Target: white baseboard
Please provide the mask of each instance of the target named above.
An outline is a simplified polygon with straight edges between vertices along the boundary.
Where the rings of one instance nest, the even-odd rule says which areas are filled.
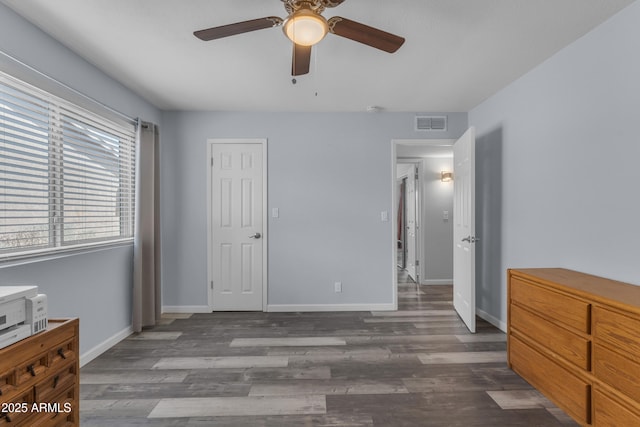
[[[294,304],[276,304],[272,305],[267,305],[267,312],[325,312],[364,311],[394,311],[395,309],[394,304],[302,304],[298,305]]]
[[[452,285],[453,281],[453,279],[429,279],[425,280],[421,280],[421,285]]]
[[[342,311],[391,311],[395,310],[393,304],[299,304],[272,304],[267,306],[267,312],[319,312]],[[207,306],[163,306],[163,313],[211,313],[212,309]]]
[[[479,309],[476,309],[476,315],[485,320],[493,325],[502,331],[506,333],[507,331],[507,324],[499,319]]]
[[[85,365],[90,362],[109,349],[133,333],[133,329],[132,326],[129,326],[107,339],[81,355],[79,363],[81,367]]]
[[[211,313],[212,309],[208,306],[162,306],[162,313]]]

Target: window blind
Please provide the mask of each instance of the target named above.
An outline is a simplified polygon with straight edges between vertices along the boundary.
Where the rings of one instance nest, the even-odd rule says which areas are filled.
[[[132,238],[134,230],[135,164],[135,126],[114,122],[12,77],[0,72],[0,257],[60,250],[79,245],[98,244]]]

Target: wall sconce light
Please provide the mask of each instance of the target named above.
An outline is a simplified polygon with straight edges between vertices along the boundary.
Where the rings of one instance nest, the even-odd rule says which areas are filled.
[[[448,171],[441,171],[441,181],[444,182],[449,182],[453,180],[453,173]]]

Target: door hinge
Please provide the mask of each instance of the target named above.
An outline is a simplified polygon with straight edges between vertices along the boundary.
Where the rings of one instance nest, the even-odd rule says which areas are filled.
[[[215,158],[211,157],[211,165],[213,168],[214,164],[214,159]]]
[[[212,280],[210,283],[210,287],[213,291],[214,287],[214,283]]]
[[[418,266],[420,265],[420,261],[418,260],[416,260],[415,265]]]

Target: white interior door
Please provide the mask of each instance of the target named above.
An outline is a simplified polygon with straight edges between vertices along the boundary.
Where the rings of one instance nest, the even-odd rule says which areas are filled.
[[[259,143],[210,143],[211,160],[210,251],[209,267],[211,280],[210,305],[215,311],[261,311],[263,307],[263,256],[264,250],[263,207],[263,145]]]
[[[475,235],[475,130],[472,126],[465,133],[454,145],[454,225],[453,242],[454,252],[453,291],[454,307],[471,332],[475,333],[476,328],[475,277],[475,243],[477,239]]]
[[[416,166],[412,164],[406,182],[406,240],[406,252],[407,256],[406,263],[406,267],[408,274],[416,283],[418,282],[417,271],[417,254],[416,245],[417,221],[416,208],[417,204],[416,181]]]

